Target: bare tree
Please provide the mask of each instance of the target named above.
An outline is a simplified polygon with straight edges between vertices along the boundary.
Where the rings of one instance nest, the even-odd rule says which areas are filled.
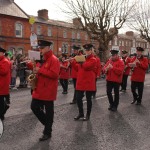
[[[134,10],[131,16],[132,19],[128,24],[131,28],[139,32],[141,36],[141,38],[142,38],[149,42],[150,44],[150,1],[148,0],[138,0],[140,1],[136,4],[135,11]]]
[[[134,6],[133,0],[62,0],[66,5],[67,6],[67,10],[65,10],[65,13],[67,13],[72,16],[78,18],[83,30],[85,30],[90,38],[99,42],[99,50],[103,51],[103,59],[105,62],[108,57],[108,47],[109,41],[111,41],[112,40],[114,36],[118,34],[118,31],[126,21],[131,11],[133,10]]]

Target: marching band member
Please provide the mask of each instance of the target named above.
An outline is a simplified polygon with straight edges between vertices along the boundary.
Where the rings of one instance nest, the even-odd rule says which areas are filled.
[[[4,120],[4,116],[6,112],[9,107],[9,105],[7,105],[6,98],[7,95],[9,95],[9,90],[10,80],[11,68],[10,70],[11,66],[9,61],[4,55],[4,54],[6,51],[6,50],[0,47],[0,119],[3,120]]]
[[[148,59],[143,56],[142,53],[144,50],[143,48],[139,47],[137,47],[136,50],[136,55],[138,56],[134,56],[131,60],[131,64],[132,62],[131,66],[131,68],[133,63],[135,65],[132,69],[131,80],[131,89],[133,96],[134,100],[130,103],[133,104],[136,102],[138,102],[135,104],[140,105],[141,104],[143,92],[144,84],[145,77],[146,71],[148,68]],[[138,91],[138,93],[136,93],[136,88]]]
[[[108,98],[110,106],[109,106],[108,110],[114,111],[118,111],[117,110],[119,103],[119,88],[120,84],[122,81],[123,72],[124,68],[124,64],[122,60],[119,58],[118,53],[120,51],[116,50],[111,50],[111,55],[112,55],[110,59],[107,62],[104,67],[104,70],[106,74],[106,78],[107,84],[106,82],[107,94]],[[114,89],[114,100],[112,94],[112,93],[112,89]]]
[[[127,82],[128,77],[130,72],[130,68],[128,64],[130,63],[130,58],[128,56],[128,52],[124,50],[122,52],[122,59],[124,63],[125,67],[124,69],[122,81],[121,86],[121,90],[119,91],[126,92]]]
[[[59,61],[55,55],[53,55],[52,51],[50,48],[51,42],[43,40],[39,40],[38,43],[40,51],[43,56],[43,59],[44,61],[41,67],[37,67],[34,69],[34,73],[36,73],[37,80],[36,87],[33,92],[32,95],[32,97],[31,108],[33,112],[38,119],[44,126],[43,136],[38,140],[43,141],[48,139],[51,138],[53,121],[54,115],[54,100],[56,100],[57,91],[60,66]]]
[[[63,54],[62,53],[62,57],[60,63],[60,71],[59,80],[61,85],[63,89],[62,95],[63,94],[67,94],[68,92],[68,80],[70,76],[70,69],[69,65],[70,67],[70,62],[69,61],[65,61],[67,57],[67,55]]]
[[[71,71],[71,77],[73,82],[74,90],[74,94],[72,102],[69,103],[72,104],[76,104],[76,88],[75,90],[77,78],[77,73],[76,69],[75,69],[73,64],[76,63],[74,59],[70,61]],[[74,57],[79,54],[79,51],[80,47],[79,46],[75,46],[74,44],[73,49],[74,52],[72,56]]]
[[[95,74],[96,60],[93,55],[92,52],[93,45],[91,44],[87,44],[83,45],[83,47],[85,50],[86,55],[86,59],[85,62],[77,63],[76,66],[75,66],[78,72],[77,75],[76,92],[77,104],[79,112],[79,113],[74,119],[74,120],[78,120],[82,118],[84,120],[82,121],[86,121],[89,120],[91,112],[92,106],[92,102],[91,98],[94,90],[95,91],[96,90],[95,79]],[[87,103],[87,112],[85,118],[84,115],[83,104],[82,97],[83,99],[84,92],[85,92]]]

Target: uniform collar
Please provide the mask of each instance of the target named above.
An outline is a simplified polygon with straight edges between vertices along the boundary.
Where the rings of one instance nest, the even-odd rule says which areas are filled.
[[[51,49],[50,51],[44,54],[44,58],[45,62],[49,57],[51,57],[53,53],[52,53]]]

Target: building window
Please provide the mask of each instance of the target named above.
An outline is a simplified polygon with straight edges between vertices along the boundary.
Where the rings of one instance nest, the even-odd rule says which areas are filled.
[[[48,36],[52,36],[52,32],[51,27],[48,27]]]
[[[63,32],[63,38],[67,38],[67,31],[65,29]]]
[[[51,41],[52,43],[50,47],[50,48],[53,52],[54,48],[54,43],[55,42]]]
[[[109,45],[112,45],[112,41],[109,41]]]
[[[88,35],[86,33],[85,35],[85,39],[87,42],[88,38]]]
[[[67,43],[63,43],[62,48],[62,53],[68,53],[68,44]]]
[[[22,24],[18,23],[16,23],[15,27],[15,31],[16,37],[22,37]]]
[[[124,41],[122,41],[122,46],[124,46]]]
[[[122,41],[120,39],[119,42],[119,46],[121,46]]]
[[[80,33],[77,33],[77,38],[79,41],[80,37]]]
[[[37,35],[41,35],[41,26],[38,25],[37,28]]]
[[[73,30],[72,35],[72,39],[75,39],[75,32]]]
[[[126,41],[126,46],[128,46],[128,41]]]

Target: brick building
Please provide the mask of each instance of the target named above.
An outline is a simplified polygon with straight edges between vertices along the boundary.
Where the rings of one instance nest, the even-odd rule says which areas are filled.
[[[54,52],[54,54],[58,56],[59,55],[63,52],[63,53],[67,53],[68,55],[72,53],[72,47],[74,44],[77,45],[81,45],[90,42],[90,40],[87,35],[85,31],[81,30],[79,22],[77,18],[74,18],[72,23],[63,22],[63,21],[52,20],[48,18],[48,10],[44,9],[38,11],[38,16],[34,16],[36,22],[32,26],[29,22],[29,18],[33,16],[30,16],[23,11],[13,0],[0,0],[0,45],[9,51],[10,51],[15,55],[19,53],[26,54],[28,50],[32,49],[35,47],[31,47],[30,40],[31,32],[35,33],[36,34],[38,39],[44,39],[53,42],[52,48]]]
[[[75,45],[82,45],[90,42],[94,44],[97,49],[98,47],[98,43],[90,39],[85,31],[83,31],[80,25],[78,18],[74,18],[71,23],[55,20],[49,19],[48,14],[48,10],[44,9],[37,11],[38,15],[36,16],[30,16],[25,12],[12,0],[0,0],[0,45],[9,51],[11,51],[15,56],[19,53],[23,54],[27,54],[28,50],[33,49],[35,48],[31,46],[30,39],[31,33],[35,33],[37,37],[37,39],[44,39],[53,42],[52,48],[55,55],[59,56],[62,52],[68,54],[69,56],[72,52],[72,46]],[[131,54],[135,52],[135,47],[140,46],[146,49],[146,53],[148,53],[150,48],[148,43],[144,40],[140,39],[140,37],[132,32],[133,31],[130,31],[125,34],[119,34],[116,36],[114,38],[109,44],[109,49],[111,49],[128,50]],[[32,25],[28,22],[31,17],[35,17],[35,23]]]
[[[130,53],[128,54],[134,54],[136,51],[136,47],[138,47],[139,46],[144,48],[145,50],[144,54],[147,55],[149,55],[150,51],[150,47],[149,43],[145,40],[140,38],[140,36],[136,33],[135,33],[132,31],[128,31],[124,34],[119,34],[116,36],[115,36],[113,40],[109,42],[109,49],[119,49],[120,51],[125,50],[126,50]]]

